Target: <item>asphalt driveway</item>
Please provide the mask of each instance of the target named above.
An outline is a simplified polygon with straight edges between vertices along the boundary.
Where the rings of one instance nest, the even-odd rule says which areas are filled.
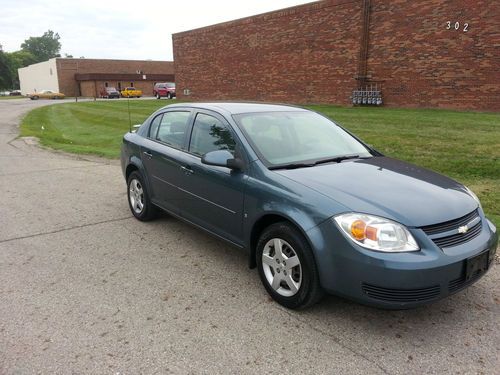
[[[355,373],[372,374],[449,373],[494,374],[500,367],[500,265],[496,264],[488,275],[467,290],[436,304],[410,311],[386,311],[369,308],[335,297],[327,297],[317,306],[302,312],[289,311],[272,302],[261,285],[256,270],[248,270],[246,256],[241,252],[167,215],[155,222],[141,223],[131,217],[126,201],[125,185],[118,162],[92,158],[88,160],[40,149],[29,140],[17,139],[19,118],[32,108],[52,102],[20,100],[0,100],[0,366],[0,374],[48,374],[87,373],[97,374],[234,373]]]

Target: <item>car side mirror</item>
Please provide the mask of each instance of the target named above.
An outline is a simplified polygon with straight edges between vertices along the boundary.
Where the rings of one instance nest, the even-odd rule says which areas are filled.
[[[242,170],[244,165],[242,160],[238,158],[234,158],[234,156],[227,150],[217,150],[213,151],[207,153],[202,156],[201,161],[204,164],[216,166],[226,167],[235,170]]]

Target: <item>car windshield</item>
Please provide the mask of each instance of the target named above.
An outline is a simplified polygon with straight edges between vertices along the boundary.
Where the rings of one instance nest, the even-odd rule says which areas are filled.
[[[347,156],[370,157],[371,155],[367,148],[344,130],[326,118],[313,112],[303,111],[295,111],[291,112],[272,112],[239,114],[233,117],[265,164],[269,167],[283,166],[293,164],[312,164],[326,160]]]

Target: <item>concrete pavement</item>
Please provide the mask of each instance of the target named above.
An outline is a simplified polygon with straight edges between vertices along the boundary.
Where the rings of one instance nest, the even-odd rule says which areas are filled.
[[[289,311],[272,302],[261,285],[256,270],[248,270],[246,257],[243,253],[167,215],[151,223],[141,223],[132,218],[127,205],[124,180],[117,162],[93,158],[89,159],[44,150],[17,137],[20,117],[32,108],[52,102],[20,100],[0,100],[0,349],[0,374],[53,374],[86,373],[98,374],[231,373],[398,374],[447,373],[494,374],[500,367],[500,266],[496,265],[484,278],[467,290],[435,304],[414,310],[392,312],[365,307],[336,297],[328,297],[308,311]]]

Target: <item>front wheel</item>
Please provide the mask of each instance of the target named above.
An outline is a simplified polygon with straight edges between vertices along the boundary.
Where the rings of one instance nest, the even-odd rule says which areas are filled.
[[[127,182],[128,200],[130,209],[135,218],[141,221],[148,221],[154,219],[157,214],[157,208],[152,203],[147,189],[142,176],[139,172],[135,171],[130,174]]]
[[[319,281],[319,277],[315,261],[309,244],[302,234],[291,225],[285,222],[281,222],[272,225],[263,232],[257,245],[257,262],[260,278],[266,289],[273,299],[280,304],[291,309],[305,308],[311,306],[320,300],[323,294]]]
[[[161,97],[157,92],[156,97],[157,99],[161,99]]]

